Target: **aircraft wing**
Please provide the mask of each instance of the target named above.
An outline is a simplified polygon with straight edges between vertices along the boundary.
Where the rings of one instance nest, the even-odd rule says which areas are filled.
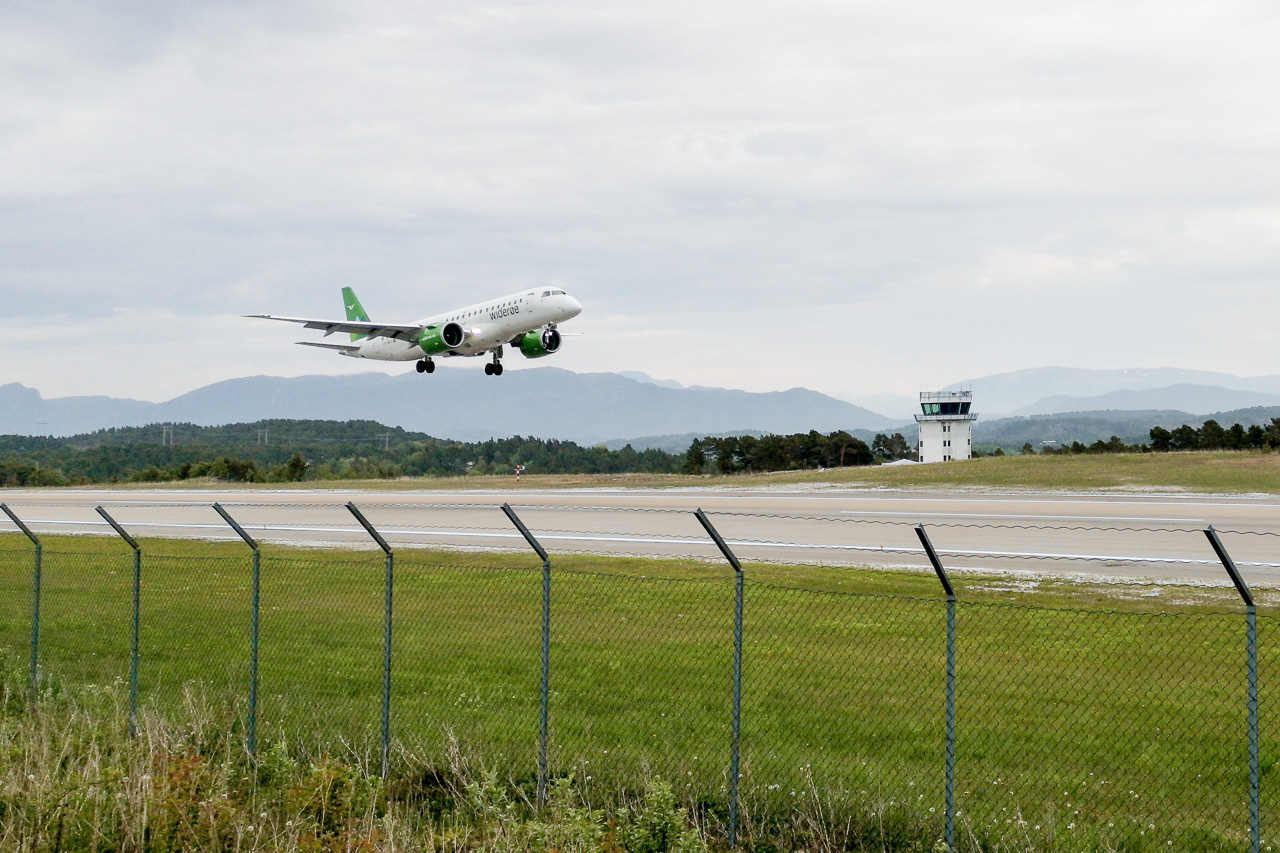
[[[301,324],[304,328],[322,330],[327,337],[335,332],[378,337],[390,337],[414,343],[418,340],[423,327],[417,324],[407,325],[394,325],[362,321],[332,321],[285,317],[265,315],[242,315],[249,318],[268,319]]]

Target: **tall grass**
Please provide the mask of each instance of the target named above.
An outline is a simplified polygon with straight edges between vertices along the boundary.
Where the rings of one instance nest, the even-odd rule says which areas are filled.
[[[348,756],[298,755],[279,741],[256,767],[243,750],[236,705],[215,701],[192,690],[184,691],[180,708],[167,716],[150,707],[140,716],[137,738],[127,736],[126,690],[120,682],[45,690],[36,710],[25,709],[24,680],[6,676],[3,686],[3,718],[0,729],[4,760],[0,778],[0,846],[9,850],[121,851],[331,849],[338,843],[346,849],[376,842],[397,831],[421,838],[429,828],[388,807],[381,785]]]
[[[124,685],[45,688],[35,709],[26,707],[26,681],[7,657],[0,694],[0,849],[16,851],[102,851],[302,851],[309,853],[348,851],[507,851],[511,853],[699,853],[724,848],[723,810],[708,801],[687,808],[667,781],[650,776],[637,794],[586,788],[571,774],[553,779],[546,808],[536,808],[524,783],[496,772],[478,753],[467,753],[450,737],[436,762],[402,750],[391,779],[378,779],[363,752],[342,745],[280,740],[267,741],[256,760],[244,752],[241,707],[233,700],[188,689],[168,714],[148,706],[140,716],[137,737],[128,736]],[[817,853],[945,853],[938,818],[923,818],[907,803],[825,789],[806,771],[800,797],[781,808],[765,799],[748,799],[742,813],[741,845],[752,851],[802,850]],[[1210,833],[1185,837],[1180,847],[1094,833],[1074,834],[1064,826],[1033,826],[1015,814],[1009,819],[1016,831],[994,834],[979,824],[961,817],[957,849],[969,853],[1175,850],[1243,850],[1243,846]]]
[[[418,766],[411,755],[401,756],[401,774],[387,781],[375,776],[360,752],[275,740],[254,760],[244,751],[238,705],[186,690],[180,707],[166,714],[152,707],[140,716],[137,737],[127,735],[125,691],[121,684],[45,690],[37,709],[25,708],[25,684],[9,661],[0,689],[0,849],[21,851],[452,851],[497,849],[509,851],[613,851],[698,853],[707,849],[698,825],[679,804],[669,785],[654,778],[639,797],[593,807],[566,777],[553,786],[549,806],[539,812],[515,786],[451,743],[444,766]]]
[[[442,761],[424,762],[419,755],[401,750],[393,776],[383,781],[373,773],[366,752],[343,745],[269,740],[255,760],[243,750],[243,709],[235,700],[188,689],[167,714],[151,705],[140,715],[136,738],[128,735],[126,689],[122,683],[45,689],[35,709],[25,707],[25,681],[7,657],[0,693],[0,849],[18,851],[139,851],[325,851],[507,851],[511,853],[700,853],[725,847],[723,805],[705,803],[686,809],[670,784],[651,775],[639,792],[610,791],[567,774],[552,780],[546,808],[536,808],[526,783],[497,772],[477,753],[465,753],[455,738],[445,740]],[[761,803],[743,809],[741,838],[747,850],[924,852],[941,850],[938,821],[920,821],[909,810],[872,797],[855,801],[821,790],[809,775],[803,799],[780,810]],[[971,831],[960,850],[1066,850],[1054,844],[987,842]]]

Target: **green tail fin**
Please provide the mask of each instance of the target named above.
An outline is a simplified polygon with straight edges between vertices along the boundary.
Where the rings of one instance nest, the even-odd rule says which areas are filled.
[[[346,314],[346,319],[353,321],[359,321],[368,322],[369,318],[351,287],[343,287],[342,292]],[[354,341],[367,337],[366,335],[352,333],[350,337]]]

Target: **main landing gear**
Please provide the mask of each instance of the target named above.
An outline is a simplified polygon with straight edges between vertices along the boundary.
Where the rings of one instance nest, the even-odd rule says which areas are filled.
[[[416,369],[418,373],[433,373],[435,370],[435,364],[433,360],[429,358],[420,360],[416,363]]]
[[[501,355],[501,348],[493,352],[493,361],[485,366],[485,371],[486,375],[501,376],[503,372],[503,367],[500,361]]]

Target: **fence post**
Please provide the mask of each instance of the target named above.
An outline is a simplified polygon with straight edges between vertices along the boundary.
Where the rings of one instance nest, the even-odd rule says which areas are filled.
[[[139,655],[140,612],[141,562],[141,550],[135,539],[111,517],[100,504],[95,508],[98,513],[133,550],[134,562],[131,645],[129,703],[129,737],[137,737],[137,711]]]
[[[550,633],[551,603],[551,581],[549,555],[508,504],[504,503],[501,508],[504,513],[543,561],[542,588],[541,661],[540,692],[540,716],[537,797],[540,806],[545,806],[547,801],[549,720]]]
[[[389,772],[392,650],[393,598],[393,579],[394,559],[391,547],[375,528],[370,524],[353,502],[347,502],[346,507],[385,553],[384,624],[383,692],[382,703],[381,742],[381,775],[385,779]]]
[[[955,852],[954,823],[955,812],[954,803],[956,738],[955,731],[955,653],[956,639],[955,618],[956,596],[945,570],[923,526],[917,524],[915,531],[944,589],[947,603],[947,662],[946,717],[945,782],[945,842],[948,853]]]
[[[1248,711],[1250,765],[1249,772],[1250,794],[1250,853],[1259,853],[1261,847],[1260,824],[1260,774],[1256,618],[1256,608],[1251,592],[1211,524],[1204,531],[1218,558],[1226,570],[1246,606],[1247,634],[1247,665]]]
[[[739,782],[742,667],[743,604],[744,574],[741,564],[700,507],[695,512],[695,516],[735,571],[734,661],[733,670],[732,718],[729,793],[729,815],[728,842],[730,849],[735,848],[737,839]]]
[[[251,606],[249,706],[247,730],[248,753],[256,758],[256,728],[258,697],[259,618],[260,588],[260,546],[230,515],[221,504],[215,502],[212,507],[224,519],[252,550],[252,583]]]
[[[6,504],[0,503],[0,508],[28,538],[34,545],[34,558],[32,604],[32,620],[30,662],[30,690],[29,701],[30,707],[34,708],[38,700],[39,680],[38,666],[39,654],[40,604],[41,592],[42,558],[42,545],[39,539],[27,526]]]

